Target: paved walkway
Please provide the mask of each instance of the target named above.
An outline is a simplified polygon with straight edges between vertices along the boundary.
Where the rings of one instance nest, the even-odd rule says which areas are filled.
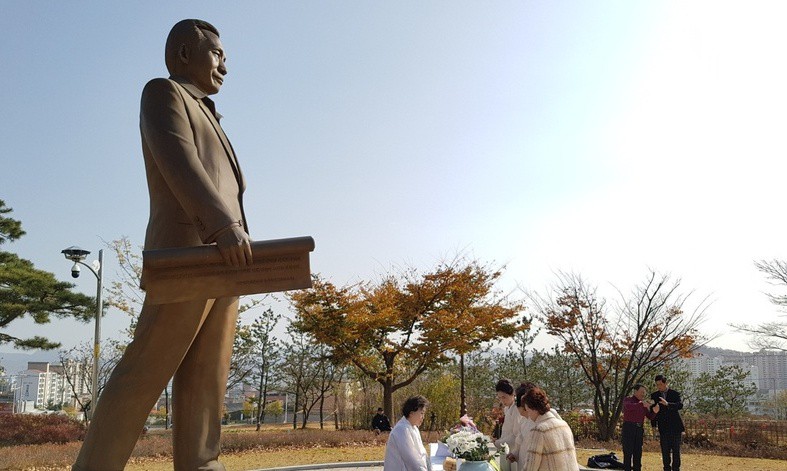
[[[368,461],[366,462],[353,462],[337,463],[317,464],[297,466],[273,468],[267,468],[263,470],[249,470],[252,471],[316,471],[320,470],[341,471],[383,471],[383,461]],[[588,470],[588,468],[580,465],[579,470]]]
[[[354,462],[334,463],[316,464],[274,468],[267,468],[263,470],[250,470],[253,471],[309,471],[316,470],[347,471],[383,471],[383,461],[367,461],[365,462]]]

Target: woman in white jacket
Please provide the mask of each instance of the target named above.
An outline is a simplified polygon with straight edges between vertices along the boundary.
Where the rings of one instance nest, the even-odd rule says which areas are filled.
[[[528,417],[525,411],[525,407],[521,400],[525,393],[537,385],[531,382],[523,382],[515,391],[515,408],[520,417],[519,426],[519,430],[514,443],[509,445],[509,454],[505,457],[508,462],[518,462],[519,452],[523,447],[523,445],[527,440],[527,436],[534,424]]]
[[[494,443],[495,447],[499,450],[503,444],[508,444],[509,448],[513,447],[520,430],[521,417],[515,404],[516,398],[514,388],[509,379],[500,379],[497,383],[495,387],[497,399],[501,402],[504,407],[504,420],[502,425],[501,436]]]
[[[431,471],[431,465],[429,455],[423,445],[419,429],[425,417],[425,411],[428,401],[421,395],[407,398],[402,407],[402,417],[396,424],[390,433],[386,446],[384,462],[384,471]]]

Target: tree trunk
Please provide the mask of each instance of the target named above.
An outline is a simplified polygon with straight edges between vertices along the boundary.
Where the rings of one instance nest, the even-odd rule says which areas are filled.
[[[296,387],[296,390],[293,407],[293,419],[292,426],[293,424],[293,429],[297,429],[297,413],[299,401],[299,393]]]
[[[614,438],[616,431],[616,426],[620,415],[614,411],[610,411],[607,407],[606,410],[603,406],[598,408],[596,415],[596,422],[598,430],[598,439],[601,441],[607,441]]]
[[[334,419],[335,426],[335,430],[339,430],[340,428],[339,409],[338,404],[335,404]],[[336,396],[337,395],[333,396],[336,397]]]
[[[166,385],[164,390],[165,396],[165,429],[169,429],[169,394]]]
[[[266,368],[264,384],[262,394],[262,402],[264,403],[261,407],[260,419],[258,420],[258,424],[264,423],[266,415],[265,407],[267,406],[267,398],[268,382],[269,376]]]
[[[304,404],[303,408],[302,415],[301,429],[305,429],[307,424],[308,419],[311,409],[307,410],[306,405],[306,403],[308,399],[304,396]]]
[[[306,388],[302,392],[303,403],[302,408],[302,414],[301,429],[305,429],[307,424],[308,418],[310,414],[311,410],[311,406],[310,405],[307,411],[307,403],[309,402],[310,398],[308,394]]]
[[[467,414],[466,396],[465,383],[465,375],[464,354],[460,354],[460,417]]]
[[[260,381],[258,385],[257,404],[258,409],[257,414],[257,418],[256,431],[260,431],[261,427],[260,418],[262,414],[264,397],[263,394],[263,386],[265,375],[263,369],[261,369],[260,374]]]
[[[324,429],[324,408],[325,394],[323,393],[320,398],[319,408],[320,426],[320,430]]]
[[[522,370],[523,374],[522,378],[528,378],[527,371],[527,364],[526,351],[523,350],[520,354],[520,357],[522,365]]]
[[[393,381],[390,377],[385,379],[382,383],[383,387],[383,400],[384,404],[383,406],[385,413],[389,418],[392,424],[396,422],[396,420],[393,414],[393,404],[392,400],[393,386]],[[367,427],[371,426],[367,422]]]

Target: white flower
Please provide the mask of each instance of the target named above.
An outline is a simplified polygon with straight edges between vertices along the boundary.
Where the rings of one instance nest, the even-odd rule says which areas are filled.
[[[489,446],[491,439],[478,431],[469,427],[462,427],[459,431],[447,437],[446,444],[451,452],[458,457],[468,460],[479,461],[484,461],[490,459],[492,455],[489,451]]]

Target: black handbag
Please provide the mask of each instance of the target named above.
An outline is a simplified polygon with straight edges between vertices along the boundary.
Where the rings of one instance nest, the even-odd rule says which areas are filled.
[[[607,454],[602,454],[593,456],[588,459],[587,467],[594,469],[625,469],[624,465],[617,457],[614,452],[611,452]]]

